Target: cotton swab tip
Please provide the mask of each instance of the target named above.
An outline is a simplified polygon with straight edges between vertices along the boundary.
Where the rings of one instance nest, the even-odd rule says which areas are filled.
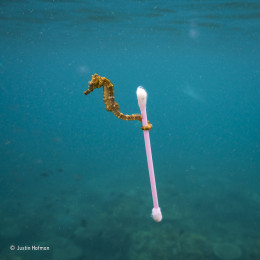
[[[139,86],[137,89],[136,94],[137,94],[138,104],[140,108],[140,110],[144,109],[146,107],[147,99],[147,93],[145,89],[143,87]]]
[[[162,218],[162,214],[160,208],[159,207],[157,208],[153,208],[152,212],[152,216],[155,222],[156,221],[157,222],[161,222]]]

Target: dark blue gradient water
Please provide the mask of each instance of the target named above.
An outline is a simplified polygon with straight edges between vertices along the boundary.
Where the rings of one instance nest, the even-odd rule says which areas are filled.
[[[32,1],[2,1],[0,5],[0,127],[0,259],[23,260],[32,259],[71,260],[82,259],[177,260],[234,259],[253,260],[260,259],[260,147],[260,48],[260,5],[258,1],[95,1],[56,1],[52,0]],[[106,111],[101,89],[97,89],[88,96],[83,95],[94,72],[106,77],[114,84],[116,101],[120,104],[120,111],[126,114],[140,113],[135,92],[140,84],[148,91],[147,113],[153,127],[150,134],[159,201],[163,216],[162,223],[156,223],[151,219],[152,201],[141,123],[137,121],[123,121]]]

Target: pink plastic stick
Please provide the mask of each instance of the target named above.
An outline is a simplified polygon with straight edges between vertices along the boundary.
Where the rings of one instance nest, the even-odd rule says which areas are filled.
[[[152,211],[152,215],[153,219],[157,222],[159,222],[162,220],[162,216],[161,211],[159,207],[158,200],[156,185],[154,171],[152,155],[151,148],[149,133],[149,130],[145,130],[143,131],[144,135],[145,144],[147,159],[150,180],[153,202],[154,207]],[[137,93],[138,101],[141,112],[142,118],[142,122],[143,126],[147,126],[148,125],[147,120],[146,105],[147,95],[146,91],[143,88],[139,87],[137,91]],[[145,98],[145,102],[142,102],[141,98]],[[141,92],[144,91],[144,93]],[[143,94],[144,96],[141,95]]]
[[[145,145],[146,150],[147,160],[149,172],[151,187],[154,208],[158,208],[159,207],[158,203],[158,199],[156,185],[154,171],[152,155],[150,142],[149,131],[150,130],[145,130],[143,131],[144,135]],[[147,117],[146,108],[141,109],[142,121],[143,126],[147,126]]]

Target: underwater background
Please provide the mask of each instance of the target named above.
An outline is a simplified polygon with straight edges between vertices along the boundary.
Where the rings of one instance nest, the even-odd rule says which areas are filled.
[[[101,259],[150,260],[154,259],[175,260],[255,260],[260,259],[260,101],[260,1],[181,1],[129,0],[125,1],[41,0],[1,0],[0,9],[0,182],[0,260],[48,259],[53,260]],[[141,84],[148,92],[147,112],[148,118],[153,125],[150,135],[159,202],[163,216],[162,222],[156,224],[151,217],[152,199],[141,123],[137,121],[122,121],[106,110],[101,89],[97,89],[87,96],[83,95],[94,72],[106,77],[114,84],[115,98],[124,114],[140,113],[136,97],[136,88]]]

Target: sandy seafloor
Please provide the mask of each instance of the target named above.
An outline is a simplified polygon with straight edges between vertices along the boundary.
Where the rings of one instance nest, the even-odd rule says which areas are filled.
[[[259,151],[260,103],[260,5],[258,1],[117,1],[47,1],[1,1],[0,6],[0,176],[0,260],[84,260],[157,260],[260,260],[260,155]],[[102,89],[97,89],[87,97],[83,94],[93,73],[107,77],[114,84],[116,101],[120,104],[120,111],[127,114],[139,113],[135,90],[141,84],[148,92],[147,113],[153,127],[150,134],[159,201],[163,216],[162,223],[155,223],[151,217],[152,201],[141,123],[137,121],[129,122],[117,119],[112,113],[106,111],[102,98]]]

